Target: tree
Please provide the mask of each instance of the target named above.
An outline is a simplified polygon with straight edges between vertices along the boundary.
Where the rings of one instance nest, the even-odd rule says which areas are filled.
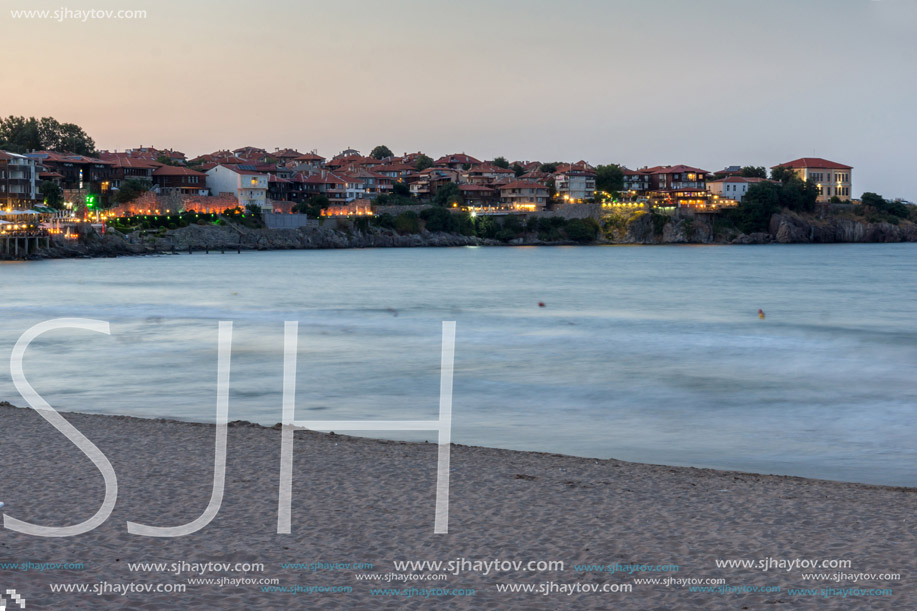
[[[761,166],[756,167],[754,166],[746,166],[741,168],[740,172],[740,176],[748,178],[759,178],[766,179],[767,175],[765,167]]]
[[[427,208],[420,213],[420,218],[424,221],[427,230],[433,232],[447,232],[451,233],[455,231],[456,227],[456,223],[452,214],[445,208],[438,208]]]
[[[432,167],[434,162],[433,159],[426,155],[421,153],[418,157],[415,163],[415,167],[417,171],[421,171],[430,167]]]
[[[315,195],[304,201],[298,203],[293,207],[293,211],[299,213],[314,217],[318,217],[321,216],[321,211],[328,208],[330,205],[330,201],[325,195]]]
[[[175,166],[177,165],[173,159],[167,155],[161,154],[157,157],[156,161],[164,165],[171,166]]]
[[[511,167],[516,177],[518,177],[527,172],[525,170],[519,163],[514,163]]]
[[[451,207],[453,204],[462,205],[464,202],[461,192],[457,184],[450,182],[438,188],[434,196],[432,201],[434,205],[444,207]]]
[[[401,197],[410,198],[411,196],[410,188],[408,184],[403,182],[394,182],[392,188],[392,194]]]
[[[737,208],[725,211],[724,216],[728,219],[733,221],[741,232],[748,234],[767,231],[771,216],[780,209],[782,185],[770,182],[762,182],[750,186],[744,196],[741,203]]]
[[[96,154],[94,142],[79,126],[71,123],[59,123],[55,118],[47,117],[38,120],[33,117],[27,119],[22,116],[17,117],[12,115],[0,121],[0,148],[22,153],[32,150],[46,149],[92,156]]]
[[[414,233],[420,233],[420,227],[418,215],[412,211],[406,211],[395,217],[395,229],[399,234]]]
[[[569,239],[581,243],[586,243],[594,241],[600,228],[597,222],[593,219],[589,218],[583,219],[572,219],[567,222],[564,229]]]
[[[870,207],[879,212],[899,218],[908,218],[910,211],[907,205],[899,202],[885,200],[882,196],[871,192],[864,192],[861,197],[861,204],[865,207]]]
[[[141,195],[149,190],[151,186],[150,181],[132,178],[124,180],[121,184],[117,194],[115,197],[115,201],[120,204],[128,203],[136,199]]]
[[[393,153],[387,146],[383,145],[378,145],[371,151],[370,156],[374,158],[379,160],[390,157],[393,157]]]
[[[776,166],[771,171],[771,179],[784,183],[786,183],[793,178],[797,176],[795,171],[791,168],[787,166]]]
[[[38,190],[45,204],[45,205],[59,210],[63,209],[64,198],[62,189],[57,183],[45,180],[40,183]]]
[[[546,173],[553,173],[557,171],[558,162],[551,162],[547,163],[540,164],[539,171]]]
[[[42,148],[38,125],[34,117],[27,119],[21,116],[17,117],[12,115],[4,119],[0,119],[0,148],[17,153],[24,153]]]
[[[509,163],[506,158],[502,156],[498,156],[493,160],[492,165],[500,168],[507,169],[510,167]]]
[[[624,186],[624,177],[623,170],[619,164],[609,164],[607,165],[598,165],[595,170],[596,172],[596,190],[612,193],[623,190]]]

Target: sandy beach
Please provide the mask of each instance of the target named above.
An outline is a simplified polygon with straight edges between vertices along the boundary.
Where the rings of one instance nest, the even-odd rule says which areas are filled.
[[[167,527],[197,519],[210,500],[213,466],[214,426],[194,423],[69,413],[63,415],[106,454],[118,475],[118,501],[108,521],[89,533],[68,538],[44,538],[3,530],[0,539],[0,585],[23,596],[30,609],[378,609],[424,609],[437,605],[473,609],[917,609],[917,591],[910,582],[915,568],[917,489],[885,487],[459,446],[453,446],[449,535],[433,534],[437,445],[384,441],[304,431],[295,433],[292,535],[276,534],[281,431],[240,422],[229,427],[226,491],[218,516],[194,535],[168,539],[129,535],[126,521]],[[5,515],[39,524],[68,526],[95,514],[105,493],[102,477],[89,460],[33,410],[0,405],[0,497]],[[452,569],[395,568],[401,561],[453,561]],[[752,568],[717,567],[717,560],[754,561]],[[61,584],[87,584],[87,592],[61,592]],[[840,567],[806,569],[808,560]],[[505,591],[533,584],[535,592]],[[821,579],[804,579],[804,573],[821,573]],[[442,573],[445,580],[420,579]],[[148,585],[160,592],[135,591]],[[702,585],[713,591],[690,591]]]

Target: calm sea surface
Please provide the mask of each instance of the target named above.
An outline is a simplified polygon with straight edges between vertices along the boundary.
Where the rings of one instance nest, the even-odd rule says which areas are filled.
[[[460,443],[667,464],[712,467],[917,487],[917,245],[862,245],[735,247],[618,247],[331,250],[0,263],[0,398],[25,405],[13,386],[7,362],[15,342],[31,325],[60,316],[109,320],[111,337],[86,331],[55,331],[35,340],[25,358],[25,373],[38,392],[59,410],[213,421],[215,409],[217,321],[234,321],[230,417],[271,425],[281,420],[283,321],[300,321],[297,403],[298,419],[433,419],[438,409],[441,321],[457,321],[453,440]],[[434,440],[433,433],[385,433],[378,436]]]

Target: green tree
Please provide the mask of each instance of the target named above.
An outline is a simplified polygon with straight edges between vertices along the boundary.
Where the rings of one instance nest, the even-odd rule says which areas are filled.
[[[505,169],[509,169],[510,165],[507,159],[502,156],[498,156],[493,160],[492,165],[501,168]]]
[[[426,155],[421,153],[418,157],[415,163],[415,168],[417,171],[421,171],[430,167],[432,167],[434,162],[433,159]]]
[[[132,178],[122,181],[117,194],[115,197],[115,201],[120,204],[128,203],[135,200],[141,195],[149,190],[151,186],[150,181]]]
[[[455,183],[449,182],[438,188],[432,200],[433,205],[444,207],[450,207],[454,204],[461,206],[464,202],[459,186]]]
[[[741,203],[736,209],[726,210],[723,214],[726,219],[732,221],[740,231],[747,234],[767,231],[771,216],[780,209],[782,185],[769,182],[763,182],[750,186],[743,198]]]
[[[405,198],[410,198],[411,196],[410,188],[408,184],[403,182],[395,182],[393,184],[392,193],[393,195]]]
[[[64,198],[62,189],[57,183],[45,180],[39,184],[38,190],[45,204],[46,205],[59,210],[63,209]]]
[[[754,166],[746,166],[741,168],[740,173],[741,177],[752,178],[758,178],[767,179],[767,173],[765,167],[761,166],[756,167]]]
[[[59,123],[55,118],[47,117],[38,120],[33,117],[27,119],[22,116],[17,117],[12,115],[0,121],[0,147],[12,151],[21,153],[33,150],[43,149],[74,153],[93,157],[96,153],[94,142],[79,126],[71,123]]]
[[[393,157],[393,153],[387,146],[383,145],[379,145],[371,150],[370,156],[376,159],[380,160],[389,157]]]
[[[550,162],[548,163],[544,163],[539,166],[539,171],[546,173],[552,173],[556,172],[559,164],[558,162]]]
[[[298,213],[305,214],[314,218],[321,216],[322,210],[327,209],[330,205],[330,201],[325,195],[314,195],[308,199],[298,203],[293,207],[293,211]]]
[[[424,221],[427,230],[433,232],[455,232],[457,225],[452,214],[448,209],[439,207],[429,208],[422,211],[419,216]]]
[[[595,170],[596,172],[596,190],[612,193],[623,190],[624,184],[624,176],[622,167],[617,164],[608,164],[606,165],[598,165]]]
[[[589,217],[584,219],[572,219],[566,222],[564,229],[569,239],[581,243],[587,243],[595,240],[600,228],[597,222]]]
[[[157,157],[156,161],[164,165],[171,166],[175,166],[177,165],[173,159],[167,155],[161,154]]]
[[[11,115],[4,119],[0,119],[0,148],[16,153],[24,153],[43,148],[37,121],[34,117],[28,119]]]
[[[420,233],[420,224],[418,215],[412,211],[406,211],[395,217],[395,229],[399,234]]]
[[[910,211],[907,205],[900,202],[889,201],[880,195],[870,192],[864,192],[861,197],[861,204],[865,207],[873,208],[877,212],[904,220],[910,216]]]
[[[518,163],[514,163],[511,167],[516,177],[518,177],[526,173],[525,169]]]
[[[778,166],[771,169],[771,179],[784,183],[785,183],[797,176],[796,172],[791,168],[787,166]]]

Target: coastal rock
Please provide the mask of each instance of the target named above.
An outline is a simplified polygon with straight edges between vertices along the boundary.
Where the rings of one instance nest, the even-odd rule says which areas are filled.
[[[677,218],[666,223],[663,229],[662,242],[668,244],[687,243],[689,240],[687,235],[688,231],[687,222],[685,219]]]
[[[749,234],[742,234],[733,239],[730,243],[740,245],[763,244],[767,244],[772,242],[772,238],[769,233],[761,232],[756,232]]]
[[[810,225],[797,217],[786,214],[776,214],[771,217],[769,229],[770,229],[770,234],[774,236],[774,241],[781,243],[807,243],[811,241],[813,229]]]
[[[655,243],[655,239],[654,228],[651,215],[647,213],[633,215],[628,221],[626,227],[625,243],[642,244]]]

